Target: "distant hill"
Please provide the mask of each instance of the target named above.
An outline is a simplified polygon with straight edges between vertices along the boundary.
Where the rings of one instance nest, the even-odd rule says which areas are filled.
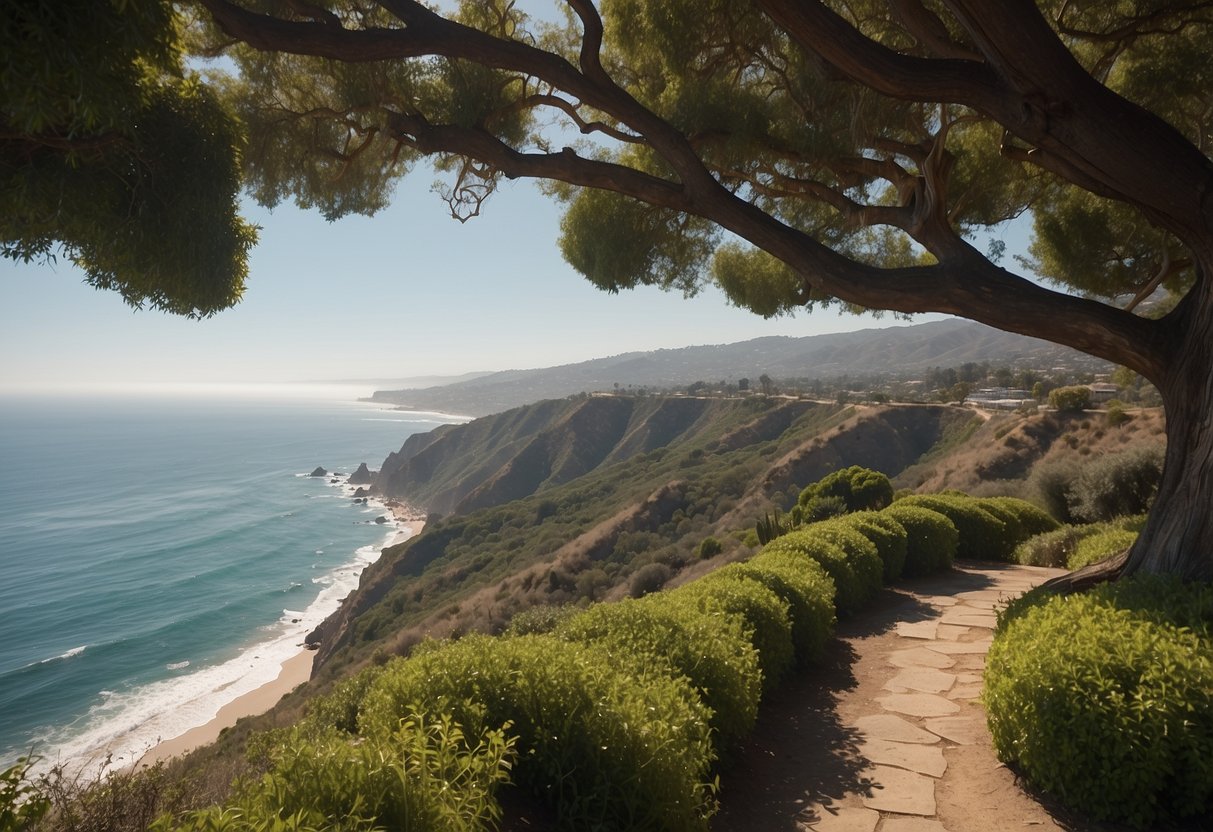
[[[985,360],[998,365],[1103,369],[1107,363],[1056,344],[1008,333],[969,321],[950,320],[916,325],[803,337],[766,337],[738,343],[630,353],[551,368],[503,371],[446,385],[412,389],[377,391],[371,399],[413,409],[481,415],[488,415],[541,400],[630,386],[673,387],[704,381],[756,379],[764,373],[774,378],[833,378],[845,375],[880,373],[908,373],[936,366],[947,367]]]

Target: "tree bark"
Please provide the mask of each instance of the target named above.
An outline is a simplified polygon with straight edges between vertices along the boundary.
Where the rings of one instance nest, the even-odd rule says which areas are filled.
[[[1213,581],[1213,292],[1206,277],[1208,268],[1201,268],[1201,276],[1182,304],[1165,320],[1172,334],[1171,359],[1164,378],[1156,382],[1162,394],[1167,421],[1167,448],[1162,479],[1145,527],[1131,550],[1123,574],[1140,572],[1174,574],[1189,580]]]

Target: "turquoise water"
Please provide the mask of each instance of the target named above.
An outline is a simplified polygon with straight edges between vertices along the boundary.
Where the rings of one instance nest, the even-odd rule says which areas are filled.
[[[347,474],[365,460],[373,469],[408,436],[450,420],[438,414],[404,414],[354,401],[354,390],[279,389],[239,395],[0,396],[0,764],[32,750],[48,761],[82,761],[110,752],[116,763],[128,763],[157,742],[209,721],[223,704],[277,676],[280,662],[297,652],[304,636],[356,586],[358,573],[401,530],[375,522],[383,507],[353,504],[348,485],[305,476],[317,465]]]

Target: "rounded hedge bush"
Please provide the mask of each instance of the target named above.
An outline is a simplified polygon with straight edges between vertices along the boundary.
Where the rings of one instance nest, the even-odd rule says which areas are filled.
[[[560,828],[704,830],[714,803],[707,781],[713,754],[708,725],[709,712],[686,680],[629,663],[623,654],[542,635],[505,638],[471,635],[457,641],[423,645],[409,658],[389,663],[365,693],[359,728],[370,737],[387,736],[419,709],[431,713],[447,712],[468,731],[509,725],[508,733],[516,738],[516,756],[511,780],[549,805]]]
[[[844,522],[841,517],[806,526],[804,530],[839,546],[847,556],[861,582],[862,590],[861,604],[865,604],[880,591],[883,585],[884,564],[874,543],[870,540],[852,524]]]
[[[929,509],[944,515],[953,523],[959,534],[959,540],[956,558],[977,560],[1008,559],[1012,546],[1008,546],[1005,525],[1000,519],[980,507],[975,499],[956,495],[912,495],[897,502]]]
[[[755,724],[762,687],[762,677],[757,654],[738,616],[705,614],[690,606],[666,603],[666,595],[656,595],[642,601],[626,600],[616,603],[596,604],[558,626],[554,635],[568,640],[597,644],[612,652],[624,651],[652,667],[667,667],[671,673],[686,676],[712,712],[711,724],[718,738],[717,747],[727,747],[746,735]]]
[[[1091,527],[1065,524],[1054,530],[1033,536],[1019,544],[1012,554],[1012,561],[1022,565],[1065,568],[1078,543],[1085,537],[1095,532]]]
[[[958,547],[959,534],[956,527],[948,517],[938,512],[900,500],[881,512],[896,520],[907,531],[907,552],[903,575],[908,577],[923,576],[951,567]]]
[[[1029,781],[1094,819],[1125,821],[1141,829],[1163,819],[1213,817],[1213,591],[1206,585],[1186,585],[1178,581],[1143,577],[1102,586],[1083,595],[1049,596],[1021,608],[996,637],[987,659],[984,698],[995,749],[1002,760],[1017,765]]]
[[[798,568],[770,561],[753,561],[725,566],[714,574],[733,575],[758,581],[779,596],[788,606],[792,629],[792,636],[796,659],[803,664],[820,659],[826,643],[833,634],[835,619],[834,595],[835,589],[832,579],[818,563],[806,559]]]
[[[1040,506],[1023,499],[1005,496],[978,499],[978,503],[984,508],[997,507],[1014,514],[1020,525],[1022,536],[1019,542],[1032,536],[1055,530],[1059,527],[1059,522]]]
[[[806,530],[798,530],[777,538],[765,546],[758,557],[776,553],[784,553],[808,559],[817,563],[826,571],[835,584],[835,605],[839,615],[848,615],[859,609],[866,599],[863,581],[851,559],[841,547]]]
[[[838,522],[854,528],[874,544],[882,563],[882,576],[884,584],[890,584],[899,579],[904,569],[907,549],[907,533],[904,527],[889,515],[874,511],[865,511],[850,514],[840,518]]]
[[[794,650],[788,604],[759,581],[735,575],[720,575],[713,573],[666,594],[667,603],[689,603],[702,612],[736,615],[742,619],[757,653],[762,675],[764,690],[772,690],[794,663]]]

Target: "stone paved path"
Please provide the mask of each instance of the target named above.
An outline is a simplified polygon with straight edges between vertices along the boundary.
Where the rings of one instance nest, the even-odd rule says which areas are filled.
[[[949,573],[907,584],[885,594],[882,607],[839,625],[842,655],[834,662],[835,683],[815,691],[813,679],[794,681],[759,724],[754,739],[723,774],[722,810],[713,826],[714,830],[785,829],[800,832],[962,832],[1003,829],[1060,829],[1046,810],[1022,791],[993,755],[980,697],[985,656],[992,639],[996,607],[1061,571],[991,563],[963,566]]]

